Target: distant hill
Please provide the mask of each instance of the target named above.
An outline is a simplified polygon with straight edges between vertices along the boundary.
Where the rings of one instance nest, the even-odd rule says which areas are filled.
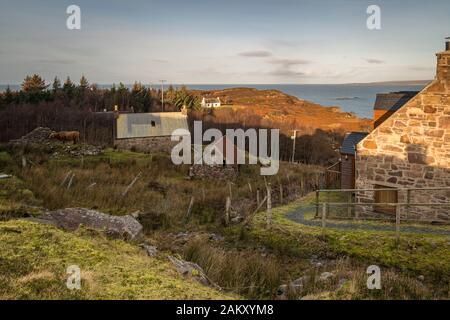
[[[408,81],[390,81],[380,82],[360,83],[353,83],[343,84],[346,85],[350,85],[371,86],[420,86],[424,86],[430,83],[433,80],[410,80]]]
[[[260,90],[252,88],[239,87],[221,90],[193,90],[192,92],[200,97],[206,96],[219,97],[224,105],[223,107],[215,110],[213,120],[220,124],[237,122],[246,126],[259,126],[273,128],[279,128],[282,132],[291,133],[293,129],[306,132],[312,132],[317,129],[345,132],[352,131],[367,131],[371,126],[371,120],[367,119],[361,119],[352,113],[344,112],[338,107],[327,107],[289,95],[278,90]]]

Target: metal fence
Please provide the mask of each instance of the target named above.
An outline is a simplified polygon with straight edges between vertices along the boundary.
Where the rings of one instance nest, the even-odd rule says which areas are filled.
[[[315,219],[321,219],[322,228],[327,228],[327,221],[332,220],[369,220],[391,222],[395,223],[395,230],[398,234],[401,230],[401,222],[450,225],[450,202],[444,201],[445,197],[441,197],[439,202],[414,202],[414,192],[419,192],[422,196],[426,192],[436,193],[443,192],[450,194],[450,187],[437,187],[435,188],[408,188],[348,189],[322,190],[317,190],[315,203],[316,209]],[[372,193],[381,192],[384,191],[393,191],[403,194],[402,201],[392,202],[376,202],[375,195],[372,201],[361,201],[361,198],[367,197],[367,193]],[[440,210],[446,218],[432,217],[422,218],[418,219],[415,213],[423,210],[433,211]],[[391,207],[394,211],[391,213],[381,212],[377,209],[381,207]],[[363,197],[358,195],[365,195]]]

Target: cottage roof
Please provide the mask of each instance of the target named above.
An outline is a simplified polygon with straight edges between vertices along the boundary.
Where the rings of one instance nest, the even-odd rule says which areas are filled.
[[[354,132],[346,134],[340,150],[341,154],[355,155],[356,145],[368,135],[368,133],[364,132]]]
[[[161,113],[138,113],[120,114],[117,120],[117,138],[129,138],[146,137],[169,136],[177,129],[182,129],[189,130],[187,120],[187,116],[179,112],[165,112]]]
[[[400,91],[402,92],[383,93],[377,94],[374,109],[377,110],[383,110],[396,111],[400,109],[404,105],[415,96],[419,93],[415,91]]]
[[[204,97],[205,104],[206,103],[220,103],[220,99],[218,98],[208,98]]]

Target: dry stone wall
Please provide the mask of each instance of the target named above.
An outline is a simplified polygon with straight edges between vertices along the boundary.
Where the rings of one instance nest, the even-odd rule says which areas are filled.
[[[114,143],[115,147],[120,150],[131,150],[141,152],[156,152],[169,153],[170,155],[172,148],[179,142],[172,142],[170,136],[164,136],[162,137],[152,137],[136,138],[120,139],[116,139]]]

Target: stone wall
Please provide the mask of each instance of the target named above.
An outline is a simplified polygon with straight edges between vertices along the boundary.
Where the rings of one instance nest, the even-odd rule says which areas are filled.
[[[217,165],[213,166],[205,165],[193,165],[190,169],[189,174],[191,178],[205,179],[226,180],[232,180],[237,177],[238,171],[238,167],[229,165],[223,166]]]
[[[135,138],[119,139],[115,139],[114,144],[117,149],[122,150],[134,150],[140,152],[154,152],[171,153],[172,148],[179,142],[172,142],[170,136],[166,136],[162,137],[153,137]]]
[[[438,54],[437,78],[421,92],[359,143],[357,147],[356,166],[356,189],[373,189],[375,185],[400,188],[450,187],[450,50]],[[439,209],[428,207],[411,207],[408,213],[408,218],[424,220],[441,220],[450,221],[450,206]],[[441,191],[411,191],[410,198],[412,203],[437,203],[450,202],[450,190]],[[357,198],[357,202],[374,202],[374,192],[360,192]],[[398,202],[406,202],[407,198],[406,191],[400,190],[398,196]],[[366,213],[370,214],[370,207],[366,207]],[[407,214],[405,209],[402,214]]]

